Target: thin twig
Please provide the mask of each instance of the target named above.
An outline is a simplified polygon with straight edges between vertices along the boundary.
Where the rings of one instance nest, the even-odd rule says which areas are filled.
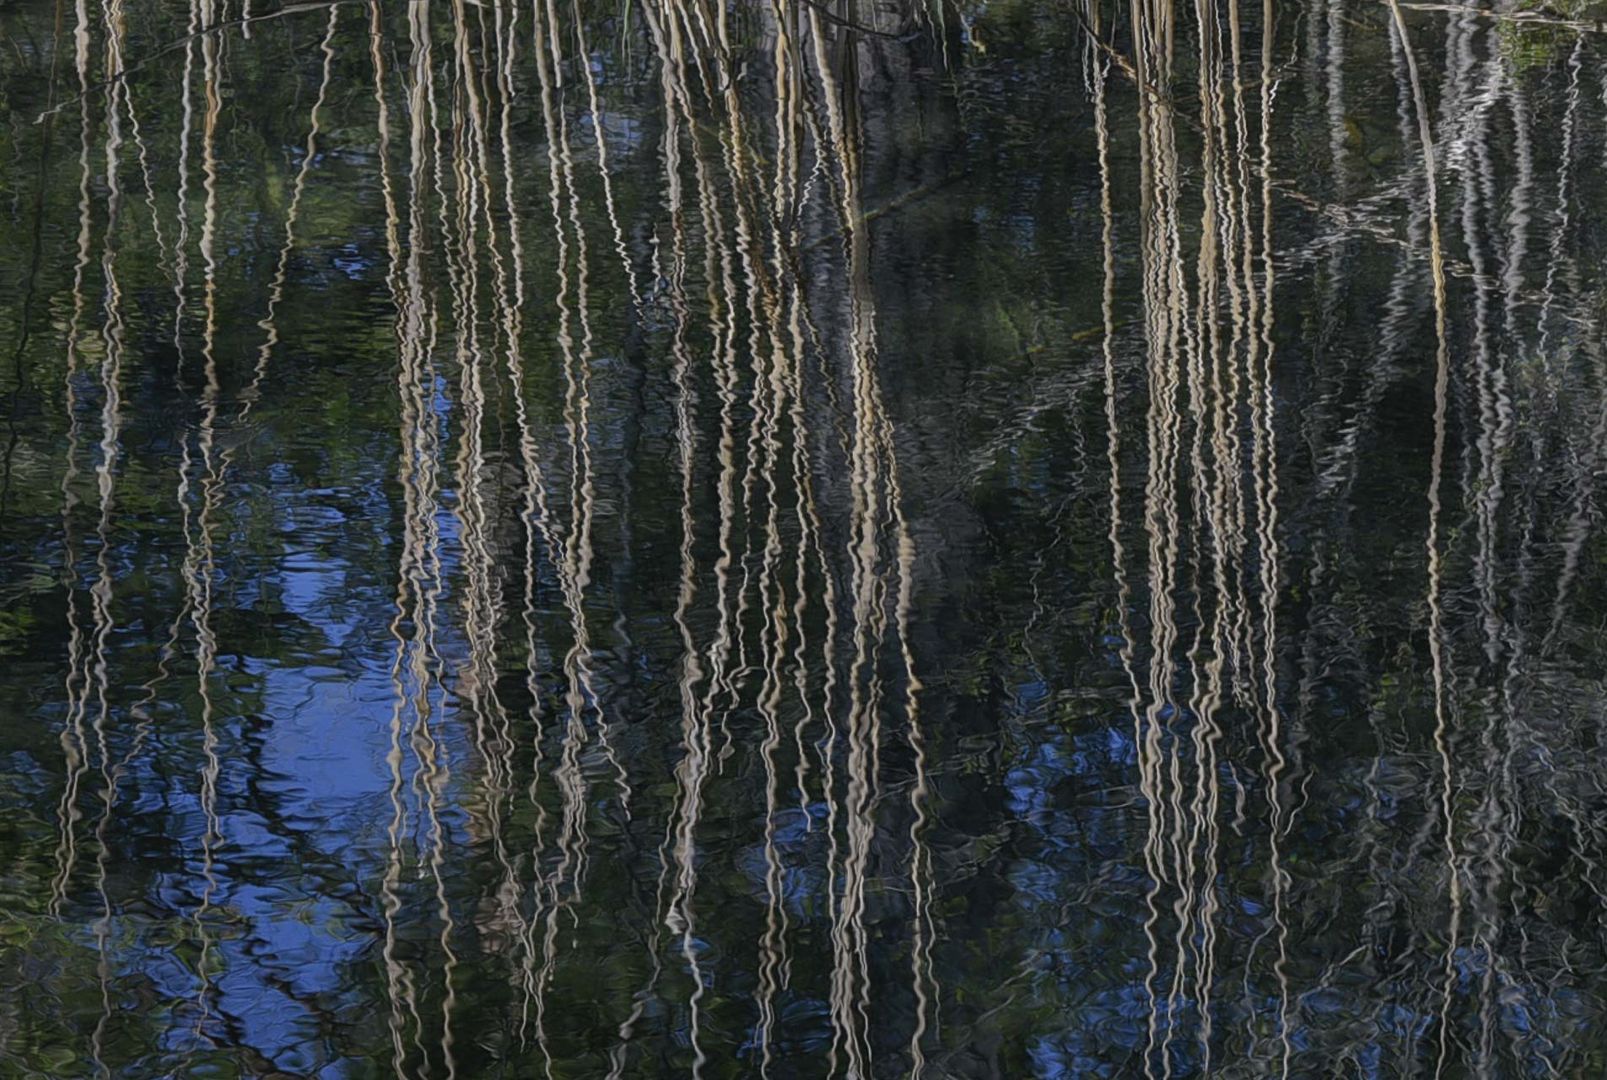
[[[905,32],[894,32],[884,31],[865,26],[833,13],[817,0],[801,0],[806,5],[827,21],[844,28],[869,35],[890,39],[898,39],[903,37]]]
[[[1470,15],[1510,23],[1564,28],[1582,32],[1607,33],[1607,21],[1573,19],[1537,11],[1504,12],[1457,4],[1425,2],[1421,0],[1400,0],[1399,8],[1417,11]]]
[[[1128,58],[1122,52],[1106,42],[1099,32],[1092,26],[1078,3],[1074,0],[1067,5],[1089,39],[1099,51],[1105,54],[1140,91],[1149,95],[1159,104],[1170,107],[1174,104],[1169,95],[1143,80]]]

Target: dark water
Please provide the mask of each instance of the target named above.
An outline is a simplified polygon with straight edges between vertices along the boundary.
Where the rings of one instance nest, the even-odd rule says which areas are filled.
[[[1599,488],[1607,468],[1607,67],[1601,12],[1583,3],[1440,9],[1331,1],[1085,8],[1017,0],[927,7],[683,0],[285,4],[267,0],[24,0],[0,6],[0,437],[0,1075],[22,1077],[1600,1076],[1607,1074],[1606,559]]]

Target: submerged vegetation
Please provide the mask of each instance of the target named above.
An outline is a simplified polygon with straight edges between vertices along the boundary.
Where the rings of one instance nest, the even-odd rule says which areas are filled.
[[[917,3],[522,0],[28,0],[0,11],[0,313],[6,434],[0,494],[0,854],[0,1072],[46,1076],[777,1076],[1592,1075],[1607,1064],[1599,627],[1607,602],[1597,485],[1607,466],[1607,357],[1601,337],[1607,102],[1600,5],[1089,0]]]

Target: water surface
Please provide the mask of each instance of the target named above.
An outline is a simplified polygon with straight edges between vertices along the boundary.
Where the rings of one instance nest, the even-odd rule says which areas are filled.
[[[1607,86],[1602,11],[1586,3],[1486,8],[1312,0],[1263,5],[745,2],[25,0],[0,9],[0,442],[0,1074],[33,1077],[1597,1076],[1607,1069],[1607,767],[1601,756],[1607,572],[1598,489],[1607,468]]]

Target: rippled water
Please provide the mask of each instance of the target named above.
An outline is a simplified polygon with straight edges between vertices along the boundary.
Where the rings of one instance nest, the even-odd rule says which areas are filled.
[[[1607,766],[1602,757],[1607,567],[1598,488],[1607,469],[1607,32],[1599,6],[1298,3],[748,2],[25,0],[0,7],[0,406],[5,414],[0,587],[0,1075],[25,1077],[1596,1076],[1607,1072]]]

